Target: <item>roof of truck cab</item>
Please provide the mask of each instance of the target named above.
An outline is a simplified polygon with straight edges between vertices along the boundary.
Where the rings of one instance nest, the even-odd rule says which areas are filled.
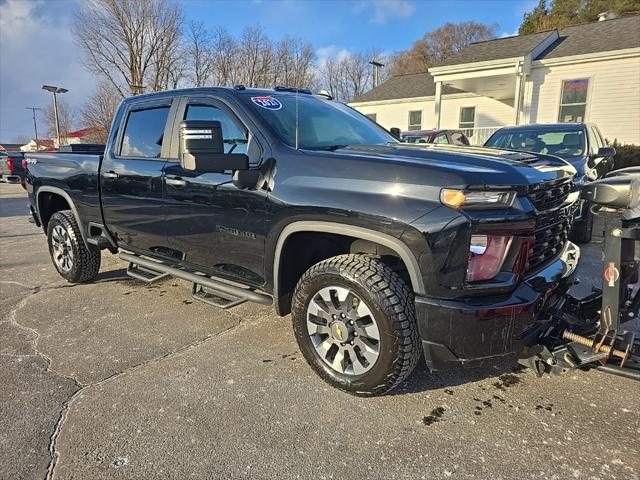
[[[124,101],[131,101],[150,98],[159,98],[167,96],[172,97],[183,95],[188,95],[212,93],[250,94],[269,95],[277,94],[278,95],[295,95],[296,92],[289,90],[280,90],[261,88],[254,88],[246,87],[243,89],[238,89],[234,87],[196,87],[170,90],[165,90],[157,92],[153,92],[127,97]],[[303,92],[299,92],[300,95],[305,95],[316,96],[315,94]]]

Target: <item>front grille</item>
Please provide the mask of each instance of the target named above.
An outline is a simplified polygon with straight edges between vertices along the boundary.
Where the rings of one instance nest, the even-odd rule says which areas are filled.
[[[539,188],[527,195],[538,212],[536,219],[536,229],[534,235],[534,240],[530,247],[527,268],[528,272],[542,266],[559,255],[567,243],[569,234],[578,205],[577,203],[561,208],[557,208],[565,202],[573,186],[572,182],[565,183]]]
[[[544,211],[562,205],[567,198],[573,187],[573,182],[569,181],[564,183],[556,184],[546,188],[542,187],[530,192],[528,197],[538,211]]]

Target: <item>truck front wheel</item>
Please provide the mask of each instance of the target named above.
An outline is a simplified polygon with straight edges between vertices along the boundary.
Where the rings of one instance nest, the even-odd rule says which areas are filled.
[[[302,276],[295,289],[292,307],[292,313],[295,335],[300,348],[306,360],[321,378],[333,386],[353,394],[363,396],[381,395],[392,389],[404,380],[413,370],[421,354],[420,344],[415,317],[415,307],[412,293],[403,280],[377,257],[365,255],[340,255],[321,262],[312,267]]]
[[[99,271],[101,260],[101,255],[99,250],[92,247],[87,248],[81,236],[80,230],[72,211],[68,210],[55,212],[51,217],[47,226],[47,234],[49,250],[54,265],[61,276],[72,283],[78,283],[91,281],[96,277]]]

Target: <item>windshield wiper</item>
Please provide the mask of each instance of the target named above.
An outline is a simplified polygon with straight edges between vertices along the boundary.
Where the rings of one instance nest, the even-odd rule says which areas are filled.
[[[338,144],[334,144],[336,145],[332,145],[320,147],[318,148],[319,150],[334,151],[343,148],[347,147],[350,145]]]

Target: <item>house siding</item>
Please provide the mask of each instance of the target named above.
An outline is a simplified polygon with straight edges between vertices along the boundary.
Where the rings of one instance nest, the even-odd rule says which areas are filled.
[[[523,113],[524,123],[556,123],[558,119],[562,80],[588,78],[589,82],[585,121],[596,124],[604,136],[612,142],[615,138],[621,143],[640,144],[640,54],[636,56],[616,59],[593,60],[565,65],[554,65],[534,64],[526,82]]]
[[[440,127],[444,129],[452,128],[457,129],[459,125],[459,113],[461,107],[476,106],[476,127],[489,127],[509,125],[513,122],[513,107],[506,104],[487,97],[471,95],[463,96],[456,95],[455,97],[443,96],[441,107],[441,120]],[[420,101],[398,101],[398,103],[386,103],[361,105],[357,104],[352,105],[355,109],[364,114],[376,113],[376,121],[385,128],[397,127],[403,130],[408,130],[408,123],[409,111],[422,110],[422,129],[431,129],[435,127],[434,99]]]

